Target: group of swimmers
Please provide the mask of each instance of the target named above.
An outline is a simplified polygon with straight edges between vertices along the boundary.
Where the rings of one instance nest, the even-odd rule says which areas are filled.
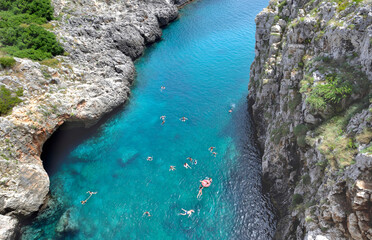
[[[207,178],[205,179],[200,181],[201,185],[200,184],[199,189],[197,197],[199,200],[202,195],[202,190],[210,186],[212,182],[212,178]],[[182,208],[183,213],[179,213],[179,215],[182,215],[190,217],[195,211],[193,209],[189,210],[186,210]],[[89,191],[86,193],[90,194],[88,198],[86,200],[80,201],[83,206],[92,196],[93,195],[98,193]],[[217,153],[213,150],[217,147],[210,147],[208,150],[211,152],[212,156],[216,157]],[[185,158],[191,162],[191,164],[197,165],[197,160],[190,157]],[[162,120],[161,126],[165,123],[166,116],[164,115],[159,118]],[[172,171],[177,170],[175,166],[171,165],[168,171]],[[183,122],[185,122],[189,119],[185,117],[181,117],[179,120]],[[190,165],[186,162],[183,166],[187,169],[191,169]],[[143,216],[146,215],[150,218],[151,216],[150,212],[146,211],[143,214]],[[153,157],[148,155],[147,160],[148,161],[153,161]],[[161,86],[161,92],[166,89],[164,86]],[[232,107],[229,111],[229,113],[232,113]]]
[[[85,200],[81,201],[82,206],[83,205],[86,204],[88,200],[93,196],[91,195],[97,194],[97,192],[93,192],[89,191],[86,193],[90,194],[88,198]]]

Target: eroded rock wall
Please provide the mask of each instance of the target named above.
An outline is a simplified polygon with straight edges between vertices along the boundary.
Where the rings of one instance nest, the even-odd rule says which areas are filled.
[[[43,144],[60,125],[67,121],[87,126],[93,125],[104,115],[126,101],[130,93],[130,86],[135,76],[134,60],[141,56],[146,46],[160,39],[162,33],[161,28],[178,17],[178,5],[186,3],[184,0],[175,2],[167,0],[130,0],[52,0],[57,20],[51,22],[50,27],[64,47],[67,53],[52,60],[39,62],[16,58],[16,66],[11,69],[0,69],[0,84],[14,90],[23,88],[22,102],[14,108],[11,114],[0,118],[0,219],[7,224],[0,224],[0,239],[12,239],[19,221],[37,212],[45,200],[49,189],[49,178],[43,167],[40,157]]]
[[[249,91],[249,98],[257,131],[257,137],[263,152],[262,162],[264,183],[278,211],[278,224],[275,239],[372,239],[372,148],[371,144],[372,132],[372,108],[371,93],[372,71],[372,1],[272,0],[267,7],[256,18],[256,56],[251,68]]]

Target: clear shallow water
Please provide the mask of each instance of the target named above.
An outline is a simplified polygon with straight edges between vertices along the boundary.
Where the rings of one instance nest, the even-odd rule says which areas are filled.
[[[112,117],[87,139],[64,154],[49,154],[48,159],[51,176],[51,206],[30,226],[23,229],[23,239],[54,239],[58,237],[65,239],[270,239],[273,234],[275,222],[267,200],[261,193],[261,171],[259,154],[254,144],[246,100],[250,65],[254,57],[255,15],[268,3],[252,0],[203,0],[189,5],[181,10],[181,18],[164,30],[163,40],[148,49],[143,57],[136,64],[138,75],[129,104]],[[71,210],[70,223],[77,231],[67,234],[56,234],[55,230],[60,217],[67,209]],[[211,187],[204,189],[202,199],[197,199],[199,181],[207,177],[214,178]],[[199,162],[190,169],[183,167],[187,157],[196,158]],[[196,210],[192,217],[178,216],[182,208]],[[84,205],[79,203],[88,197],[87,190],[99,192]],[[213,157],[208,150],[210,146],[216,146],[217,158]],[[159,117],[166,114],[166,122],[162,126]],[[190,120],[183,122],[178,120],[184,115]],[[150,211],[151,217],[142,216],[144,211]],[[169,171],[170,164],[176,166],[176,171]],[[146,161],[147,156],[153,156],[153,162]],[[230,108],[234,109],[232,114],[227,113]],[[160,86],[167,88],[160,92]],[[57,161],[62,156],[64,162]]]

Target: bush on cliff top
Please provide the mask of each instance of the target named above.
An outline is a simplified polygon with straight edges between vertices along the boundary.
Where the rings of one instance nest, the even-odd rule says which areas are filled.
[[[63,53],[63,49],[57,41],[55,35],[41,26],[48,21],[53,19],[53,9],[51,6],[50,0],[4,0],[0,2],[0,45],[1,49],[11,55],[23,58],[29,58],[35,60],[41,60],[55,56]]]
[[[9,67],[13,67],[14,66],[16,62],[14,58],[13,57],[5,56],[4,57],[0,57],[0,65],[5,68]]]

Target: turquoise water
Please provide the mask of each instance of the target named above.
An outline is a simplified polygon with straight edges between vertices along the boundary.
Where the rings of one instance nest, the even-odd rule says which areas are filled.
[[[148,49],[145,54],[136,64],[138,74],[130,101],[126,106],[102,125],[88,138],[63,155],[63,163],[54,159],[61,158],[60,154],[51,154],[45,161],[60,163],[53,165],[49,164],[48,170],[51,174],[51,204],[36,220],[32,225],[23,229],[23,239],[158,239],[271,239],[275,223],[268,201],[261,193],[261,170],[258,150],[254,144],[246,100],[250,66],[254,57],[255,15],[268,3],[254,0],[204,0],[190,4],[181,10],[179,19],[164,30],[163,39]],[[57,234],[55,230],[60,216],[70,208],[70,232]],[[197,199],[200,181],[206,177],[214,178],[211,187],[204,189],[201,199]],[[182,166],[189,156],[198,160],[197,165],[189,163],[192,169],[186,169]],[[177,215],[183,208],[196,210],[191,217]],[[83,206],[80,202],[88,197],[87,191],[98,191]],[[214,157],[207,149],[213,145],[218,156]],[[163,126],[160,119],[163,114],[167,117]],[[178,119],[184,116],[190,119],[184,123]],[[169,171],[170,164],[176,166],[176,171]],[[142,216],[148,210],[152,217]],[[146,161],[147,156],[153,156],[153,161]],[[160,91],[160,86],[165,86],[166,90]],[[233,109],[232,114],[227,111]]]

